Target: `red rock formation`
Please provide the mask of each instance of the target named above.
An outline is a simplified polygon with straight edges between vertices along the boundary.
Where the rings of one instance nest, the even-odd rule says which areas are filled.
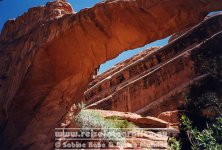
[[[127,120],[134,123],[136,125],[148,128],[165,128],[169,126],[169,123],[160,119],[152,117],[146,116],[148,117],[141,117],[140,115],[127,112],[108,111],[102,110],[96,110],[96,112],[98,112],[105,118],[115,117],[119,117],[123,119]]]
[[[140,55],[132,58],[131,59],[117,65],[116,69],[112,69],[99,76],[90,85],[88,89],[85,93],[85,100],[89,108],[106,109],[110,110],[134,112],[145,115],[158,116],[161,112],[177,110],[184,102],[184,93],[187,87],[194,82],[202,79],[204,75],[195,72],[193,58],[192,60],[191,54],[195,54],[199,49],[205,48],[205,43],[212,41],[211,37],[221,32],[222,28],[221,19],[222,21],[222,15],[220,14],[209,18],[192,28],[167,45],[161,48],[153,48],[144,52]]]
[[[139,115],[133,113],[125,112],[109,111],[99,110],[95,110],[93,111],[98,112],[105,118],[117,117],[128,121],[131,122],[137,126],[137,131],[131,131],[133,136],[131,137],[127,137],[126,140],[125,149],[127,149],[127,143],[131,143],[130,144],[131,149],[150,148],[148,149],[167,148],[167,142],[168,138],[167,133],[165,136],[160,134],[161,131],[162,132],[166,132],[175,133],[179,132],[175,130],[171,128],[170,123],[154,117],[145,116],[147,117],[142,117]],[[146,132],[141,132],[141,131],[145,131]],[[154,133],[156,132],[160,132],[158,133]],[[156,131],[155,132],[151,132],[154,131]]]
[[[180,122],[181,114],[185,113],[183,112],[185,111],[176,110],[174,111],[170,111],[162,112],[158,117],[158,118],[170,123],[173,128],[174,126],[174,128],[179,130],[180,123],[181,121]]]
[[[89,142],[94,142],[95,144],[98,142],[103,144],[107,146],[106,149],[139,149],[143,148],[154,149],[152,148],[158,149],[158,148],[162,149],[166,149],[168,145],[167,141],[169,137],[169,135],[178,133],[178,131],[172,128],[171,129],[171,124],[160,119],[153,117],[141,117],[140,115],[128,112],[107,111],[101,110],[85,110],[87,109],[81,110],[81,114],[87,113],[88,115],[92,114],[91,115],[96,114],[100,116],[98,120],[97,125],[94,124],[95,122],[90,125],[91,127],[95,125],[98,132],[99,121],[101,123],[107,119],[114,124],[119,121],[121,122],[127,120],[132,124],[128,126],[124,123],[126,128],[117,129],[119,130],[115,133],[126,133],[121,135],[124,137],[123,143],[121,147],[115,146],[113,147],[108,144],[107,145],[108,141],[101,138],[96,138],[95,140],[95,137],[89,136],[88,137],[83,139],[80,138],[72,141],[75,143],[80,141],[89,146]],[[62,134],[56,134],[57,142],[61,144],[58,145],[64,145],[64,143],[71,142],[66,140],[66,139],[70,137],[67,137]],[[66,124],[65,128],[63,129],[66,131],[74,131],[77,130],[69,127],[73,127],[77,128],[78,126],[74,121],[73,121],[74,119],[69,120],[73,122]],[[89,118],[85,117],[79,117],[82,118],[78,120],[80,120],[88,122],[90,117],[89,115]],[[73,111],[78,111],[77,107],[73,107]],[[62,129],[58,130],[56,131],[61,131]],[[95,115],[93,118],[96,119]],[[61,147],[63,146],[59,147],[57,148],[63,148]],[[83,126],[79,126],[81,128]],[[115,128],[114,131],[116,130]]]
[[[92,8],[83,10],[76,14],[72,11],[70,6],[64,1],[49,2],[45,7],[38,7],[30,9],[27,13],[19,17],[15,20],[8,21],[5,25],[0,37],[0,120],[1,142],[3,149],[50,149],[54,143],[52,139],[54,132],[54,128],[59,125],[63,117],[67,112],[72,103],[77,102],[81,99],[84,91],[91,78],[94,69],[99,65],[107,60],[112,59],[125,50],[132,49],[146,44],[155,40],[163,38],[183,29],[191,26],[201,21],[208,12],[218,10],[222,7],[222,2],[217,0],[208,1],[192,0],[185,1],[181,0],[162,1],[160,0],[135,0],[131,1],[119,0],[109,0],[101,3]]]
[[[175,111],[171,111],[163,112],[158,116],[158,118],[171,123],[178,123],[180,118],[180,114],[184,111],[180,111],[176,110]]]

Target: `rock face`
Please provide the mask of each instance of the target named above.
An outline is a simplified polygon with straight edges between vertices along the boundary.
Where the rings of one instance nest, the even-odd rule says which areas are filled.
[[[184,112],[183,111],[175,110],[176,111],[172,111],[162,112],[158,117],[158,118],[166,121],[173,124],[176,124],[180,122],[180,114]]]
[[[51,149],[53,145],[54,128],[59,126],[62,119],[66,114],[71,105],[80,101],[83,97],[83,93],[92,77],[93,71],[102,63],[117,56],[120,53],[126,50],[135,48],[165,37],[196,24],[204,18],[208,12],[220,10],[222,6],[222,2],[217,0],[208,1],[192,0],[185,1],[181,0],[162,1],[160,0],[108,0],[98,4],[92,8],[83,10],[75,14],[70,5],[63,0],[57,0],[46,5],[30,9],[28,12],[14,20],[8,21],[5,25],[0,36],[0,127],[1,149]],[[189,81],[195,77],[192,72],[192,63],[186,55],[182,55],[180,58],[181,66],[174,68],[174,64],[168,63],[172,66],[168,78],[173,75],[179,70],[183,70],[184,66],[188,65],[184,75],[184,79],[178,79],[173,82],[172,86],[162,88],[168,88],[172,90],[175,85],[179,86],[182,82]],[[154,65],[165,58],[168,59],[176,54],[177,50],[168,54],[169,51],[160,53],[159,60],[155,58],[151,61]],[[158,76],[148,79],[155,84],[164,78]],[[129,108],[133,111],[137,111],[141,108],[139,104],[135,104],[135,108]],[[154,96],[153,100],[157,98],[153,95],[150,96]],[[153,88],[152,92],[156,92]],[[148,103],[146,101],[143,106]]]
[[[184,93],[189,86],[194,82],[203,79],[206,75],[196,72],[194,63],[195,57],[198,57],[198,52],[202,49],[206,49],[211,47],[211,45],[205,43],[210,43],[214,40],[213,38],[222,31],[222,13],[208,18],[202,22],[188,30],[173,40],[167,45],[161,48],[151,48],[136,56],[126,61],[116,65],[116,67],[98,76],[90,85],[85,94],[85,100],[89,108],[105,109],[119,111],[124,111],[135,112],[139,114],[153,116],[157,117],[162,112],[180,109],[184,102]]]
[[[142,127],[153,128],[165,128],[169,126],[169,123],[163,120],[157,118],[146,116],[148,117],[141,117],[140,115],[127,112],[108,111],[100,110],[96,110],[96,112],[99,112],[104,118],[115,117],[119,117],[123,119],[127,120],[134,123],[134,124],[139,126],[142,125]]]
[[[81,122],[93,123],[89,126],[93,127],[93,124],[97,130],[99,125],[104,126],[104,120],[111,122],[115,125],[118,122],[124,121],[123,126],[116,131],[116,129],[113,130],[114,133],[124,133],[121,138],[115,139],[118,140],[124,138],[122,145],[116,146],[112,146],[105,140],[101,137],[95,139],[92,135],[86,138],[88,139],[83,138],[73,140],[74,143],[79,142],[86,143],[84,144],[89,145],[89,141],[94,143],[98,142],[102,143],[107,146],[102,148],[111,149],[163,149],[167,149],[168,145],[168,139],[170,135],[174,134],[178,134],[178,131],[171,127],[170,123],[160,119],[153,117],[143,117],[137,114],[126,112],[109,111],[101,110],[91,110],[85,109],[80,112],[82,114],[87,113],[87,116],[91,114],[95,123],[89,122],[88,117],[80,117],[79,120]],[[77,123],[71,120],[75,119],[71,119],[69,123],[64,126],[66,131],[72,131],[77,129],[77,127],[83,127],[79,124],[75,124]],[[70,137],[64,136],[61,134],[56,134],[56,141],[61,144],[58,145],[63,145],[69,141],[65,140]],[[93,114],[96,114],[100,116],[98,120],[96,118]],[[75,106],[72,110],[78,111]],[[112,127],[108,129],[112,131]],[[76,127],[74,129],[70,127]],[[62,147],[57,148],[63,148]]]

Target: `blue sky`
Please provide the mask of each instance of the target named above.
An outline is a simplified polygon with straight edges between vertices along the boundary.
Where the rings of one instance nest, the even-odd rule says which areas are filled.
[[[3,0],[1,1],[0,2],[0,30],[1,30],[6,20],[10,19],[15,18],[20,15],[21,15],[25,12],[30,8],[35,6],[44,5],[51,0]],[[91,7],[97,3],[101,1],[102,0],[68,0],[68,2],[72,5],[73,9],[77,12],[82,9],[87,7]]]
[[[29,8],[40,5],[44,5],[45,3],[49,1],[49,0],[3,0],[4,1],[0,1],[0,31],[1,31],[4,24],[8,19],[16,18],[17,16],[21,15],[29,9]],[[133,50],[128,51],[121,54],[116,58],[107,62],[106,63],[101,65],[100,68],[99,73],[101,73],[107,70],[113,66],[117,63],[122,61],[126,59],[131,57],[141,51],[147,48],[154,46],[163,46],[167,44],[169,36],[168,38],[154,42],[145,46],[145,47],[140,48]],[[72,5],[73,9],[77,12],[82,9],[87,7],[91,7],[97,3],[101,1],[102,0],[68,0],[68,2]]]
[[[112,60],[108,61],[100,66],[99,74],[105,71],[113,66],[118,63],[123,61],[127,59],[144,50],[150,47],[159,46],[163,46],[167,44],[168,42],[169,37],[166,38],[161,40],[159,40],[154,42],[146,45],[143,47],[138,48],[133,50],[129,50],[120,54],[119,56]]]

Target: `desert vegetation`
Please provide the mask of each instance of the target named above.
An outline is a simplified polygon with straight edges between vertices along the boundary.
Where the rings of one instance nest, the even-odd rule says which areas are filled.
[[[182,149],[207,150],[222,150],[222,139],[221,141],[222,133],[222,102],[221,104],[222,90],[222,45],[218,44],[221,46],[216,46],[212,45],[212,47],[205,49],[201,49],[198,53],[198,55],[193,55],[193,59],[195,63],[195,69],[197,73],[201,74],[205,74],[207,77],[200,81],[192,85],[188,92],[186,94],[186,104],[185,108],[187,113],[181,117],[182,124],[181,129]]]

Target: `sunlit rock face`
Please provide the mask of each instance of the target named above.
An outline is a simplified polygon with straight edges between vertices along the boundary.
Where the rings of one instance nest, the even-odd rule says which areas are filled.
[[[14,20],[8,21],[5,25],[0,36],[0,123],[1,149],[49,149],[53,147],[54,128],[59,126],[63,117],[67,112],[71,105],[80,101],[83,97],[83,93],[92,79],[93,71],[102,63],[117,56],[120,53],[126,50],[136,48],[165,37],[194,25],[201,21],[211,11],[219,10],[222,6],[222,2],[217,0],[208,1],[192,0],[185,1],[181,0],[162,1],[160,0],[109,0],[98,4],[92,8],[85,9],[75,14],[69,4],[63,0],[59,0],[37,8],[31,8],[28,12]],[[182,69],[185,64],[190,65],[189,58],[183,57]],[[175,79],[178,85],[182,82],[181,79]],[[141,107],[136,105],[132,110],[136,110]],[[187,72],[192,74],[188,66]],[[170,75],[176,73],[172,69]],[[188,74],[184,78],[188,80]]]
[[[216,35],[222,31],[222,13],[208,18],[191,28],[187,29],[183,33],[178,33],[176,37],[171,38],[171,42],[162,48],[156,47],[148,49],[137,55],[125,61],[118,64],[114,67],[106,72],[100,75],[94,80],[90,84],[84,95],[88,108],[93,108],[109,110],[135,112],[147,116],[147,115],[156,117],[166,111],[173,111],[179,109],[181,109],[185,101],[185,92],[193,83],[201,80],[207,75],[201,74],[195,69],[195,58],[198,58],[198,52],[203,49],[210,49],[213,45],[217,45],[216,42],[212,44],[206,44],[213,42]]]

